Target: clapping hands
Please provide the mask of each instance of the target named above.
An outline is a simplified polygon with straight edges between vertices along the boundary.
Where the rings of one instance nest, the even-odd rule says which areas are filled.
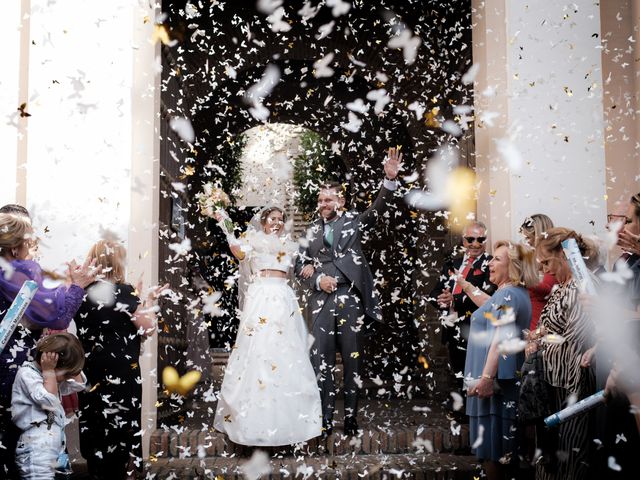
[[[144,303],[147,307],[154,306],[159,298],[163,292],[169,289],[169,282],[161,286],[156,285],[149,288],[146,292]],[[136,289],[140,298],[142,298],[144,289],[143,279],[143,275],[141,275],[136,286]]]
[[[97,276],[102,272],[102,266],[95,267],[96,259],[91,260],[90,262],[88,258],[80,267],[75,260],[67,263],[68,269],[68,276],[72,283],[82,288],[85,288],[95,281]]]

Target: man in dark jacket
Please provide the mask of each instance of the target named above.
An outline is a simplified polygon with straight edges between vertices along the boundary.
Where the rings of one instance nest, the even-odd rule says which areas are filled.
[[[318,380],[321,394],[324,435],[331,434],[334,408],[336,398],[334,376],[337,350],[341,353],[344,370],[345,419],[344,430],[347,435],[357,435],[358,377],[363,331],[373,322],[382,322],[378,298],[374,286],[373,277],[361,247],[361,232],[372,227],[382,215],[386,205],[397,186],[396,181],[402,156],[396,149],[391,149],[384,165],[385,177],[383,184],[374,202],[365,212],[344,211],[345,199],[341,185],[336,183],[322,186],[318,198],[319,218],[310,225],[307,235],[308,245],[303,249],[296,265],[296,273],[308,291],[307,310],[310,314],[311,333],[315,339],[311,352],[311,358]]]
[[[438,284],[431,293],[430,298],[431,303],[442,312],[441,318],[447,318],[443,323],[442,341],[448,346],[450,367],[459,380],[459,387],[462,388],[462,376],[465,362],[467,341],[471,315],[479,306],[474,301],[473,292],[465,292],[456,281],[456,274],[460,274],[468,282],[490,296],[494,293],[496,286],[489,281],[489,273],[488,264],[492,257],[486,253],[487,228],[482,222],[474,222],[465,226],[462,239],[463,255],[455,257],[445,263]]]

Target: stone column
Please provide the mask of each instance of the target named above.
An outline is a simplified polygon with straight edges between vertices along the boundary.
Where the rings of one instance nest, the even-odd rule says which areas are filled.
[[[130,278],[137,279],[143,272],[145,286],[154,285],[158,283],[158,229],[159,207],[159,152],[160,72],[156,67],[159,63],[159,45],[152,42],[154,23],[157,13],[154,7],[145,6],[139,3],[133,9],[133,78],[131,94],[132,121],[131,130],[131,205],[129,231],[128,264]],[[146,459],[149,454],[149,438],[156,426],[157,374],[157,332],[144,343],[144,351],[140,359],[140,364],[143,383],[142,416],[142,434],[143,455]]]
[[[640,55],[638,31],[640,27],[640,0],[609,0],[600,11],[602,39],[602,76],[605,128],[605,147],[607,170],[607,202],[609,211],[613,212],[618,202],[626,204],[631,196],[639,191],[640,158],[638,154],[640,134],[640,126],[638,122],[638,103],[640,66],[636,60]]]
[[[503,0],[473,0],[473,56],[479,70],[475,80],[476,136],[477,173],[480,184],[478,207],[478,218],[488,224],[492,241],[505,238],[516,239],[518,227],[526,216],[535,213],[546,213],[558,224],[587,233],[602,229],[606,221],[605,172],[600,41],[600,10],[598,4],[584,0],[566,4],[536,0],[529,2],[510,2]]]

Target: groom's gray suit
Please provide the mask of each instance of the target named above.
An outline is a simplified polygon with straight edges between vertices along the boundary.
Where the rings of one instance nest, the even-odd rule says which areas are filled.
[[[362,345],[361,334],[370,327],[373,321],[382,322],[379,303],[374,287],[373,277],[361,246],[361,230],[371,228],[382,214],[388,199],[393,193],[388,188],[382,187],[376,199],[365,212],[347,211],[329,223],[333,228],[333,241],[331,247],[324,237],[325,223],[321,217],[312,223],[307,234],[308,247],[301,249],[301,254],[296,264],[296,273],[299,279],[302,268],[309,263],[316,269],[310,278],[300,280],[308,291],[306,312],[310,315],[311,332],[315,339],[311,352],[311,358],[319,383],[324,421],[327,426],[331,424],[336,400],[334,374],[337,350],[341,352],[344,369],[345,415],[356,418],[358,399],[358,371]],[[335,292],[327,293],[319,288],[319,279],[322,274],[337,278],[338,284]]]

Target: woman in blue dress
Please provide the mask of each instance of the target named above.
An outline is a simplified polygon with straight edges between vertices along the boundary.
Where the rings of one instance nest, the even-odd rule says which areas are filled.
[[[494,258],[489,262],[490,281],[498,286],[497,290],[472,316],[465,367],[465,376],[468,398],[465,412],[469,416],[470,438],[474,453],[483,463],[483,467],[489,479],[504,479],[508,465],[516,461],[516,419],[518,392],[518,371],[524,360],[524,343],[522,331],[529,327],[531,316],[531,304],[527,288],[539,282],[534,250],[528,246],[501,241],[494,246]]]

